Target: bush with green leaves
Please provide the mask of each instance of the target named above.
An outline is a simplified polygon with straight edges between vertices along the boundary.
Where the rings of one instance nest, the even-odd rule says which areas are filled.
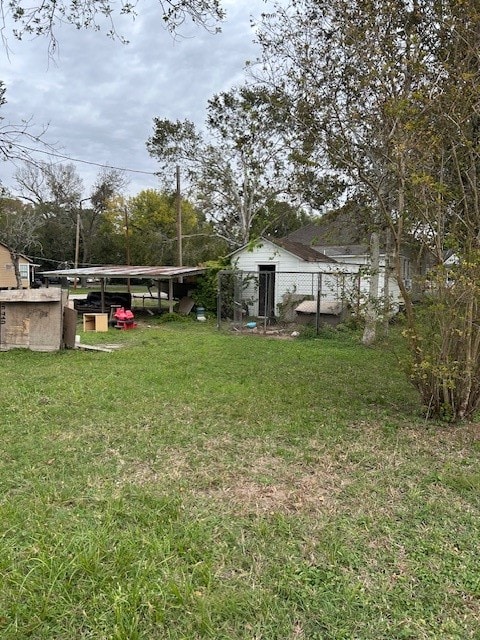
[[[202,306],[205,310],[213,313],[217,313],[218,287],[218,276],[219,272],[230,267],[229,259],[221,259],[207,262],[204,267],[208,270],[198,278],[197,286],[192,296],[198,306]]]
[[[412,355],[410,373],[413,384],[420,392],[427,415],[452,422],[467,418],[471,418],[480,405],[480,253],[467,260],[463,259],[448,269],[444,264],[429,272],[428,287],[425,302],[417,312],[417,321],[415,327],[406,329],[404,333],[410,342]]]

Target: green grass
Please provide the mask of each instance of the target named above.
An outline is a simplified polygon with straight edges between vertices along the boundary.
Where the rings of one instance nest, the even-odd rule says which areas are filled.
[[[279,340],[217,332],[212,326],[191,322],[163,324],[147,319],[152,324],[129,332],[110,330],[108,334],[81,333],[82,342],[122,344],[112,353],[74,350],[48,354],[16,350],[0,354],[3,366],[0,474],[0,638],[5,639],[276,639],[480,639],[480,578],[478,554],[480,436],[477,424],[451,428],[423,422],[415,393],[405,380],[392,346],[363,349],[349,333],[322,340]]]

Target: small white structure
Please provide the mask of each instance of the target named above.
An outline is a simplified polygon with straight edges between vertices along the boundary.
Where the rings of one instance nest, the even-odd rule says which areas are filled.
[[[334,260],[309,248],[296,243],[282,240],[261,238],[254,247],[247,245],[230,254],[233,267],[245,273],[245,283],[242,298],[251,300],[249,315],[260,317],[270,317],[278,315],[279,305],[285,303],[287,297],[295,303],[310,297],[313,299],[318,288],[318,274],[322,272],[322,265],[327,265],[330,271],[336,264]]]
[[[355,269],[361,276],[360,294],[365,295],[369,290],[371,259],[369,244],[370,236],[359,224],[357,228],[348,210],[339,209],[326,214],[316,222],[307,225],[291,233],[286,239],[308,246],[314,250],[328,256],[344,266]],[[407,290],[411,290],[415,277],[424,273],[427,268],[425,264],[416,264],[421,262],[415,249],[406,245],[400,258],[401,278]],[[392,307],[397,307],[403,302],[396,276],[391,263],[387,289]],[[379,299],[385,295],[385,271],[388,260],[385,250],[385,236],[380,246],[379,267]]]
[[[232,265],[240,271],[250,275],[251,281],[245,284],[244,298],[250,298],[249,315],[261,317],[278,316],[283,307],[288,303],[293,309],[305,300],[316,300],[319,296],[322,309],[337,309],[339,303],[367,296],[369,291],[369,253],[359,248],[309,246],[289,239],[262,238],[253,246],[249,244],[230,254]],[[392,274],[389,279],[389,295],[393,307],[398,307],[401,300],[399,286]],[[383,295],[385,287],[385,254],[380,259],[380,284],[379,297]]]

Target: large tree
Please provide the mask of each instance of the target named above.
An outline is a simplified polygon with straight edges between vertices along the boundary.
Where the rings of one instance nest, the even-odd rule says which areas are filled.
[[[128,204],[129,227],[131,240],[132,261],[136,264],[176,264],[177,230],[177,211],[175,194],[163,193],[152,189],[148,189],[129,199]],[[194,229],[196,222],[196,215],[191,205],[183,204],[182,210],[183,228],[184,232],[190,232]]]
[[[120,247],[120,262],[125,260],[133,264],[167,265],[178,264],[178,237],[179,227],[177,227],[178,206],[177,193],[147,189],[130,198],[114,198],[110,202],[104,218],[103,232],[111,234],[113,246]],[[181,199],[182,264],[195,264],[213,258],[223,247],[219,247],[211,227],[193,205],[185,198]]]
[[[81,199],[78,204],[77,215],[77,228],[80,262],[86,267],[92,262],[105,262],[102,252],[101,231],[104,227],[104,219],[111,200],[122,193],[127,184],[127,179],[122,171],[114,169],[102,169],[99,173],[89,196]]]
[[[280,200],[267,201],[263,210],[259,211],[252,225],[251,232],[253,237],[269,236],[278,238],[282,238],[311,222],[312,218],[305,209],[299,206],[295,206],[286,201]]]
[[[480,337],[475,321],[478,300],[473,274],[478,262],[480,220],[478,202],[479,138],[479,5],[472,0],[463,2],[415,0],[296,0],[266,16],[258,35],[264,51],[260,73],[262,85],[283,98],[277,102],[297,147],[296,162],[322,177],[326,158],[331,169],[344,178],[351,194],[360,192],[370,200],[374,226],[390,229],[394,244],[394,265],[405,302],[413,357],[412,376],[430,413],[456,419],[471,415],[479,403],[480,383],[477,368]],[[401,251],[406,234],[412,234],[442,261],[445,249],[453,245],[459,256],[457,274],[458,298],[447,301],[444,275],[439,277],[430,298],[456,309],[456,326],[444,324],[449,315],[441,312],[423,326],[419,321],[402,276]],[[442,340],[424,340],[423,327],[436,326]],[[448,334],[460,336],[456,341],[445,340]],[[460,288],[460,282],[469,282],[469,288]],[[463,384],[460,376],[464,375],[469,384]],[[441,307],[431,306],[430,313]]]
[[[264,90],[244,86],[215,96],[209,101],[207,111],[206,133],[198,132],[191,121],[175,122],[159,118],[154,119],[154,133],[146,144],[150,154],[158,160],[163,171],[167,170],[170,174],[175,164],[180,165],[190,184],[197,204],[206,217],[214,222],[216,233],[234,247],[249,242],[256,221],[281,194],[288,194],[290,183],[288,172],[288,148],[285,144],[285,138],[270,127],[275,115],[272,104]]]
[[[38,232],[44,260],[55,264],[67,262],[72,263],[77,259],[79,264],[87,265],[93,262],[105,262],[104,252],[109,253],[106,249],[105,238],[108,226],[107,212],[112,201],[120,194],[126,185],[126,180],[122,172],[114,169],[101,169],[89,195],[85,195],[83,184],[73,164],[49,163],[44,162],[37,165],[26,163],[15,172],[16,189],[24,199],[33,204],[42,222]]]
[[[33,205],[42,222],[38,232],[42,255],[48,266],[69,262],[73,263],[75,252],[75,241],[78,210],[83,191],[83,184],[73,164],[40,163],[36,165],[27,163],[18,169],[14,176],[18,193]]]

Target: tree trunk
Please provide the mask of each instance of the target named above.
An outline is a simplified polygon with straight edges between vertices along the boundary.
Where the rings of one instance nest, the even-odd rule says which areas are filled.
[[[10,255],[12,260],[16,281],[16,288],[18,289],[22,289],[22,280],[20,271],[19,266],[19,258],[20,258],[19,254],[13,251],[10,251]]]
[[[375,232],[371,234],[371,269],[369,291],[365,317],[365,327],[363,335],[362,342],[365,346],[369,346],[375,342],[376,338],[376,333],[378,318],[378,298],[379,276],[379,234]]]
[[[384,298],[383,311],[383,330],[384,338],[388,336],[389,331],[390,311],[390,263],[391,241],[391,232],[388,228],[386,232],[385,247],[384,278],[384,285],[383,294]]]

